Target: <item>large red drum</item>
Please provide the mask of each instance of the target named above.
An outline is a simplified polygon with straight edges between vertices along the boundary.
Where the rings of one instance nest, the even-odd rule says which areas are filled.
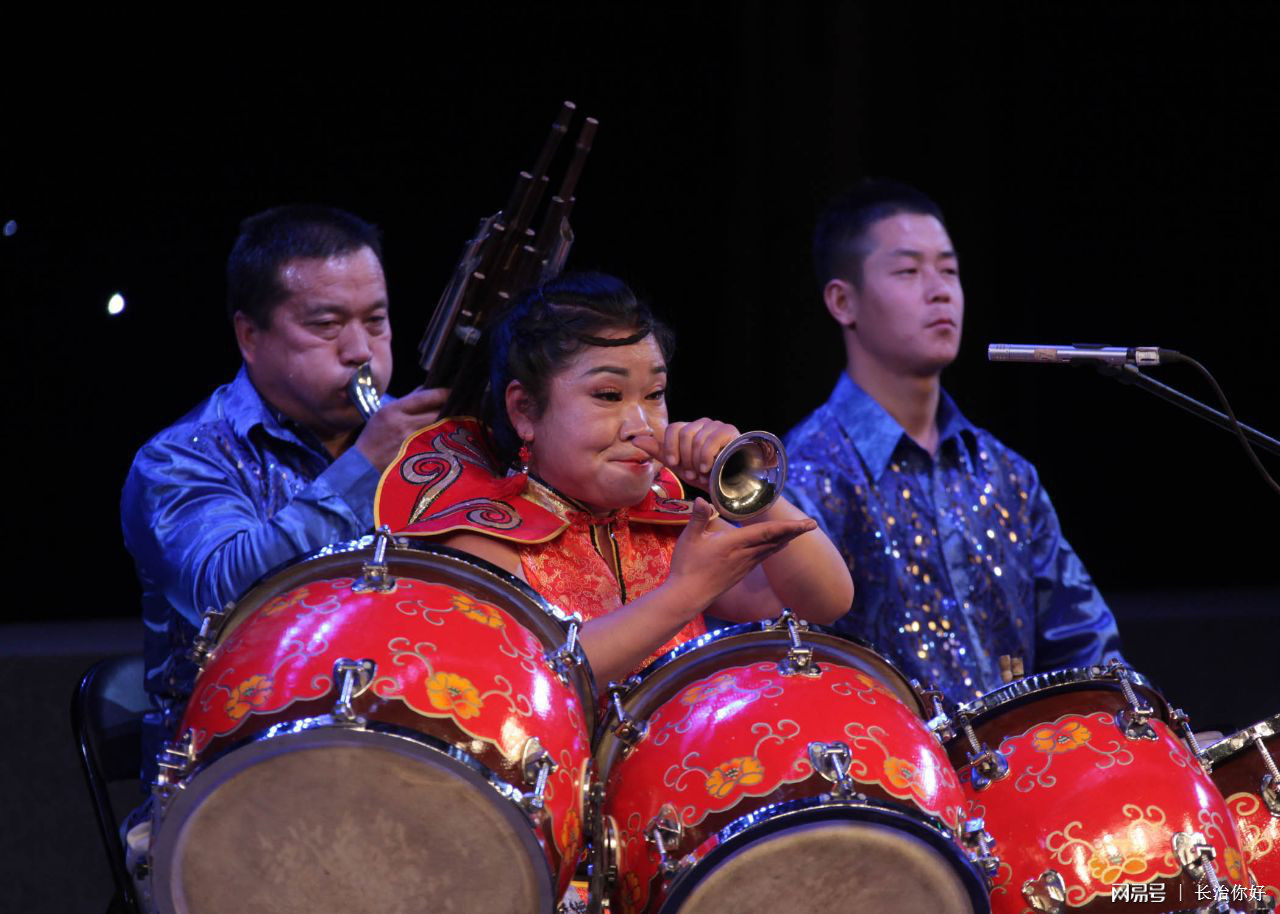
[[[703,914],[737,911],[797,912],[863,910],[970,912],[987,910],[985,879],[959,841],[964,796],[939,741],[925,724],[922,697],[886,660],[859,642],[785,619],[781,622],[737,626],[707,635],[672,652],[614,693],[614,707],[599,732],[596,759],[603,787],[596,871],[608,873],[610,911]]]
[[[271,577],[244,597],[217,631],[197,644],[204,663],[180,728],[181,740],[162,753],[151,848],[151,896],[158,911],[196,914],[267,912],[551,912],[579,862],[594,703],[594,685],[568,620],[520,581],[486,563],[450,550],[388,549],[385,541],[330,548]]]
[[[1274,903],[1280,902],[1280,771],[1277,767],[1280,756],[1280,715],[1275,715],[1205,748],[1201,756],[1211,768],[1213,780],[1225,798],[1228,807],[1235,818],[1243,846],[1247,866],[1261,889],[1270,895]]]
[[[1240,844],[1224,801],[1174,725],[1186,732],[1186,723],[1140,675],[1115,663],[1111,667],[1061,670],[1020,679],[960,708],[949,750],[962,779],[972,815],[983,817],[1001,862],[992,892],[992,909],[999,914],[1065,910],[1158,912],[1203,909],[1222,900],[1235,911],[1248,908],[1249,886]]]

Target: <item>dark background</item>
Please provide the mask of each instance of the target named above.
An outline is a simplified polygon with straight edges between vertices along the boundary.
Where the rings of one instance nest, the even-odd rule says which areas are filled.
[[[416,342],[477,219],[502,206],[516,172],[529,166],[563,97],[601,122],[579,191],[571,267],[616,271],[650,297],[679,332],[671,412],[784,431],[825,398],[842,364],[841,346],[808,272],[808,236],[821,201],[865,173],[891,175],[916,183],[941,201],[960,252],[968,309],[961,357],[944,379],[969,416],[1037,463],[1072,541],[1118,613],[1129,657],[1225,729],[1275,711],[1273,636],[1280,586],[1274,518],[1280,508],[1231,437],[1153,398],[1083,370],[986,363],[988,342],[1099,342],[1179,348],[1212,368],[1244,421],[1278,434],[1273,375],[1278,250],[1276,152],[1278,14],[1268,5],[972,4],[945,10],[896,4],[781,10],[691,3],[668,9],[636,3],[575,12],[493,8],[372,23],[359,8],[287,21],[148,22],[156,42],[121,37],[127,26],[43,49],[14,32],[0,135],[0,224],[13,218],[19,231],[0,240],[6,319],[12,581],[5,650],[35,655],[33,623],[56,622],[70,660],[21,668],[63,671],[51,686],[12,692],[20,716],[61,721],[72,670],[111,647],[86,635],[89,620],[137,617],[137,587],[119,536],[118,492],[135,449],[234,374],[239,361],[223,311],[223,264],[240,218],[278,202],[319,201],[346,207],[383,227],[396,337],[395,393],[417,385]],[[98,861],[68,746],[33,738],[7,753],[19,785],[60,764],[70,779],[49,788],[82,817],[4,847],[31,885],[44,871],[23,852],[73,831]],[[1205,399],[1210,393],[1189,370],[1168,367],[1158,377]],[[78,910],[72,903],[32,888],[27,909]],[[128,309],[109,318],[105,303],[118,290]],[[1215,704],[1197,695],[1216,681]]]

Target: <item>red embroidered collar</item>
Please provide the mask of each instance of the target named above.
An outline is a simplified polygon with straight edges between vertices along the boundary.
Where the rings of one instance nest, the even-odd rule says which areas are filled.
[[[384,471],[375,496],[374,525],[389,525],[394,535],[433,536],[457,530],[468,530],[521,543],[540,543],[553,539],[572,523],[591,522],[578,504],[531,477],[519,494],[510,495],[504,479],[495,474],[496,463],[477,419],[457,417],[439,421],[407,438],[394,461]],[[687,524],[692,508],[679,481],[664,467],[653,488],[640,503],[612,516],[624,516],[628,521],[658,524]]]

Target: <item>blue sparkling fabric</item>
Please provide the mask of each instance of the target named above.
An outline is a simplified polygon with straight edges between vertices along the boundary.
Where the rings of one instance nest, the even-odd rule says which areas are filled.
[[[169,738],[193,685],[195,668],[186,655],[204,612],[239,598],[268,571],[334,542],[353,539],[371,530],[373,499],[380,473],[353,447],[335,461],[312,433],[275,411],[261,398],[243,367],[233,382],[217,389],[210,398],[147,443],[137,454],[124,484],[121,513],[125,544],[135,559],[144,599],[146,687],[157,707],[144,726],[144,767],[152,763],[160,740]]]
[[[968,701],[1000,686],[999,655],[1022,656],[1027,673],[1098,663],[1120,655],[1119,638],[1113,616],[1060,529],[1056,514],[1032,464],[966,419],[944,391],[938,410],[940,445],[933,458],[873,399],[843,373],[830,398],[786,436],[789,461],[788,497],[819,522],[849,563],[855,584],[854,607],[835,627],[869,640],[912,677],[941,689],[954,701]]]

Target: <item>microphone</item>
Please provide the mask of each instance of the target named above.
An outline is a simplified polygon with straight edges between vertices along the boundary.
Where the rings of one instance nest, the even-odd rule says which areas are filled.
[[[1117,347],[1094,344],[1055,345],[1043,344],[990,344],[988,348],[988,360],[995,362],[1023,362],[1069,364],[1082,364],[1086,363],[1117,366],[1133,365],[1140,367],[1155,366],[1179,361],[1183,358],[1178,351],[1156,347]]]

